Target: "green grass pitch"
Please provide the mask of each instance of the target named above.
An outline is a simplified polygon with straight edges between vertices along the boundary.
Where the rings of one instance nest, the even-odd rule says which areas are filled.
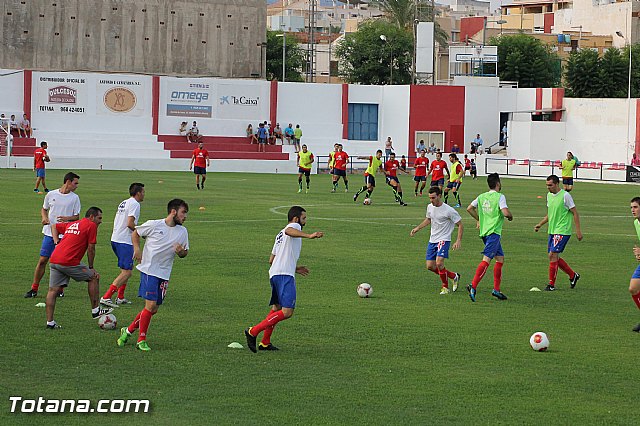
[[[118,333],[100,330],[90,316],[85,284],[72,283],[64,299],[57,301],[56,318],[64,330],[45,330],[45,309],[33,306],[45,299],[48,271],[37,299],[22,298],[30,285],[41,241],[39,212],[43,196],[32,193],[32,172],[0,169],[0,272],[0,399],[0,423],[43,424],[47,423],[84,424],[113,420],[134,424],[493,424],[629,424],[637,422],[634,404],[640,376],[636,363],[640,337],[630,330],[640,319],[628,293],[628,282],[637,264],[631,252],[636,241],[628,200],[639,194],[636,185],[614,185],[577,182],[572,193],[582,218],[584,241],[571,240],[563,257],[583,276],[574,291],[561,271],[555,293],[528,291],[547,284],[546,232],[534,233],[532,229],[545,213],[545,180],[503,179],[503,190],[515,220],[504,223],[503,242],[506,257],[502,288],[509,300],[503,303],[491,297],[492,279],[491,268],[479,286],[477,303],[471,303],[465,290],[481,257],[482,244],[472,218],[461,208],[465,231],[461,251],[451,252],[446,267],[463,275],[459,292],[441,297],[438,277],[424,268],[427,228],[411,239],[408,232],[423,219],[428,197],[414,198],[410,177],[401,176],[408,208],[395,205],[390,188],[380,184],[369,207],[351,200],[363,177],[351,176],[351,192],[330,194],[329,175],[312,176],[310,194],[297,194],[297,181],[294,175],[210,174],[205,191],[197,191],[191,173],[79,171],[82,211],[95,204],[104,210],[104,221],[99,229],[96,265],[104,292],[119,270],[109,244],[114,211],[134,180],[147,184],[140,220],[164,218],[168,199],[182,197],[191,205],[187,222],[191,249],[186,259],[176,259],[166,301],[152,321],[148,337],[151,353],[139,353],[131,343],[122,350],[114,344]],[[268,353],[226,348],[234,340],[245,345],[243,330],[268,314],[268,258],[276,233],[286,225],[287,207],[298,204],[308,209],[307,231],[324,230],[324,239],[304,241],[299,263],[310,267],[310,276],[297,278],[298,300],[294,317],[277,325],[272,340],[282,350]],[[152,408],[149,414],[10,414],[9,395],[27,398],[78,399],[150,399]],[[119,326],[127,325],[143,306],[137,295],[139,274],[135,271],[126,294],[135,304],[116,310]],[[487,187],[485,179],[465,179],[461,192],[464,207]],[[527,341],[534,331],[546,331],[551,343],[548,353],[532,352]],[[357,298],[356,285],[371,282],[375,295],[370,299]],[[49,170],[48,187],[57,189],[65,171]]]

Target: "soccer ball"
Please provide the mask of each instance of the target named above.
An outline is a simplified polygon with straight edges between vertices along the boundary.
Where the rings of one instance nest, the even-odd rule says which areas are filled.
[[[112,330],[116,328],[117,324],[117,320],[114,314],[108,314],[104,315],[99,318],[98,323],[99,327],[104,330]]]
[[[361,283],[357,288],[357,294],[362,298],[367,298],[371,297],[373,293],[373,289],[371,285],[367,283]]]
[[[363,202],[364,205],[370,205],[371,203],[371,199],[369,198],[365,198]]]
[[[535,332],[530,339],[530,345],[533,350],[541,352],[547,350],[549,346],[549,340],[547,336],[544,332]]]

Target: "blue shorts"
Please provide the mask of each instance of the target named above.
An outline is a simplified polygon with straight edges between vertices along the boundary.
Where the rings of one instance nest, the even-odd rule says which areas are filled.
[[[194,166],[194,174],[201,175],[206,175],[206,167],[204,167]]]
[[[112,249],[118,259],[118,268],[125,270],[133,270],[133,254],[134,252],[133,245],[122,243],[118,243],[112,241],[111,244]]]
[[[40,256],[49,258],[51,255],[55,248],[54,239],[50,236],[46,236],[46,234],[43,238],[41,246],[40,255]]]
[[[169,281],[161,278],[145,274],[146,273],[140,272],[140,283],[138,296],[146,300],[155,301],[157,305],[161,305],[165,297],[169,282]]]
[[[563,185],[569,185],[573,186],[574,182],[572,177],[563,177],[562,180]]]
[[[570,238],[570,235],[549,234],[548,243],[548,253],[563,253],[564,249]]]
[[[419,182],[423,181],[426,182],[426,176],[414,176],[414,181]]]
[[[288,275],[276,275],[270,278],[270,282],[272,290],[272,295],[270,301],[270,305],[279,305],[285,308],[295,308],[296,298],[296,292],[295,277]]]
[[[448,258],[448,254],[450,245],[450,241],[441,241],[437,243],[429,243],[427,249],[426,256],[426,260],[436,260],[436,257]]]
[[[491,259],[497,256],[505,256],[501,246],[501,236],[494,233],[481,238],[485,244],[485,248],[482,253],[485,256]]]
[[[447,188],[456,190],[460,188],[461,184],[461,182],[450,182],[447,184]]]
[[[45,178],[45,168],[36,168],[35,173],[36,171],[36,177],[43,178]]]
[[[373,187],[375,187],[375,177],[371,175],[366,175],[365,178],[365,185],[370,185]]]
[[[639,265],[634,272],[632,276],[632,279],[640,279],[640,265]]]
[[[444,178],[436,180],[434,180],[432,178],[430,185],[431,187],[440,186],[444,186]]]
[[[398,180],[397,176],[387,176],[386,179],[387,184],[391,185],[391,182],[394,181],[398,184],[399,184],[399,178]]]

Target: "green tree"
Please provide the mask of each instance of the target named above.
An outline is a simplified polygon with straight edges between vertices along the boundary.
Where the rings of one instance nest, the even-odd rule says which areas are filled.
[[[590,98],[599,96],[599,90],[596,83],[599,79],[599,61],[598,52],[590,49],[584,49],[572,52],[566,64],[565,79],[565,83],[568,97]]]
[[[620,98],[627,96],[628,76],[628,61],[622,55],[619,49],[615,48],[609,48],[599,60],[598,73],[598,77],[596,81],[598,89],[598,97],[607,98],[607,97]]]
[[[557,87],[561,80],[561,72],[558,66],[559,58],[556,53],[551,51],[550,47],[534,37],[523,34],[515,34],[513,35],[505,35],[491,38],[488,44],[498,46],[498,75],[501,80],[518,82],[520,87],[528,88],[537,87]]]
[[[640,96],[640,43],[635,43],[637,44],[632,45],[632,58],[631,93],[631,98],[639,98]],[[622,51],[622,55],[625,59],[625,79],[628,85],[629,52],[629,46],[626,46]],[[625,96],[627,96],[626,91],[625,92]]]
[[[413,46],[412,32],[383,20],[370,20],[363,23],[355,33],[349,34],[338,43],[336,54],[340,62],[339,74],[346,82],[377,85],[384,84],[409,84],[411,80],[411,69]],[[385,37],[387,41],[381,40],[381,34]],[[391,82],[391,72],[394,76]]]
[[[274,79],[282,81],[282,66],[283,48],[282,31],[273,31],[267,30],[266,63],[266,79],[270,81]],[[304,61],[304,53],[294,35],[290,33],[286,33],[285,70],[285,80],[293,82],[302,82],[304,79],[301,73]]]
[[[447,46],[448,42],[448,35],[433,18],[440,13],[435,13],[431,3],[423,0],[370,0],[371,6],[376,7],[384,13],[386,19],[400,28],[408,29],[412,31],[414,18],[421,22],[430,22],[435,21],[434,26],[434,33],[435,41],[442,46]]]

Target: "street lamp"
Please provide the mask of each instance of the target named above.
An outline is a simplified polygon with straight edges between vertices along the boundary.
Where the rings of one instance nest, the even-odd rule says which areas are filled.
[[[624,39],[626,43],[629,50],[629,57],[628,80],[628,85],[627,108],[627,157],[625,163],[629,158],[630,134],[630,117],[631,95],[631,86],[632,64],[632,47],[630,41],[623,35],[621,31],[616,31],[616,35]],[[634,151],[635,153],[635,146]]]
[[[484,47],[486,43],[486,37],[487,23],[491,22],[492,23],[496,23],[501,25],[507,23],[507,21],[505,20],[488,20],[486,16],[484,17],[483,30],[483,35],[482,46]]]
[[[282,49],[282,82],[285,82],[285,78],[286,52],[286,33],[283,32],[282,34],[276,34],[276,37],[282,37],[283,42]]]
[[[390,64],[390,85],[392,85],[393,77],[393,52],[392,48],[388,43],[387,37],[383,34],[381,36],[380,34],[380,39],[389,46],[391,59]]]

